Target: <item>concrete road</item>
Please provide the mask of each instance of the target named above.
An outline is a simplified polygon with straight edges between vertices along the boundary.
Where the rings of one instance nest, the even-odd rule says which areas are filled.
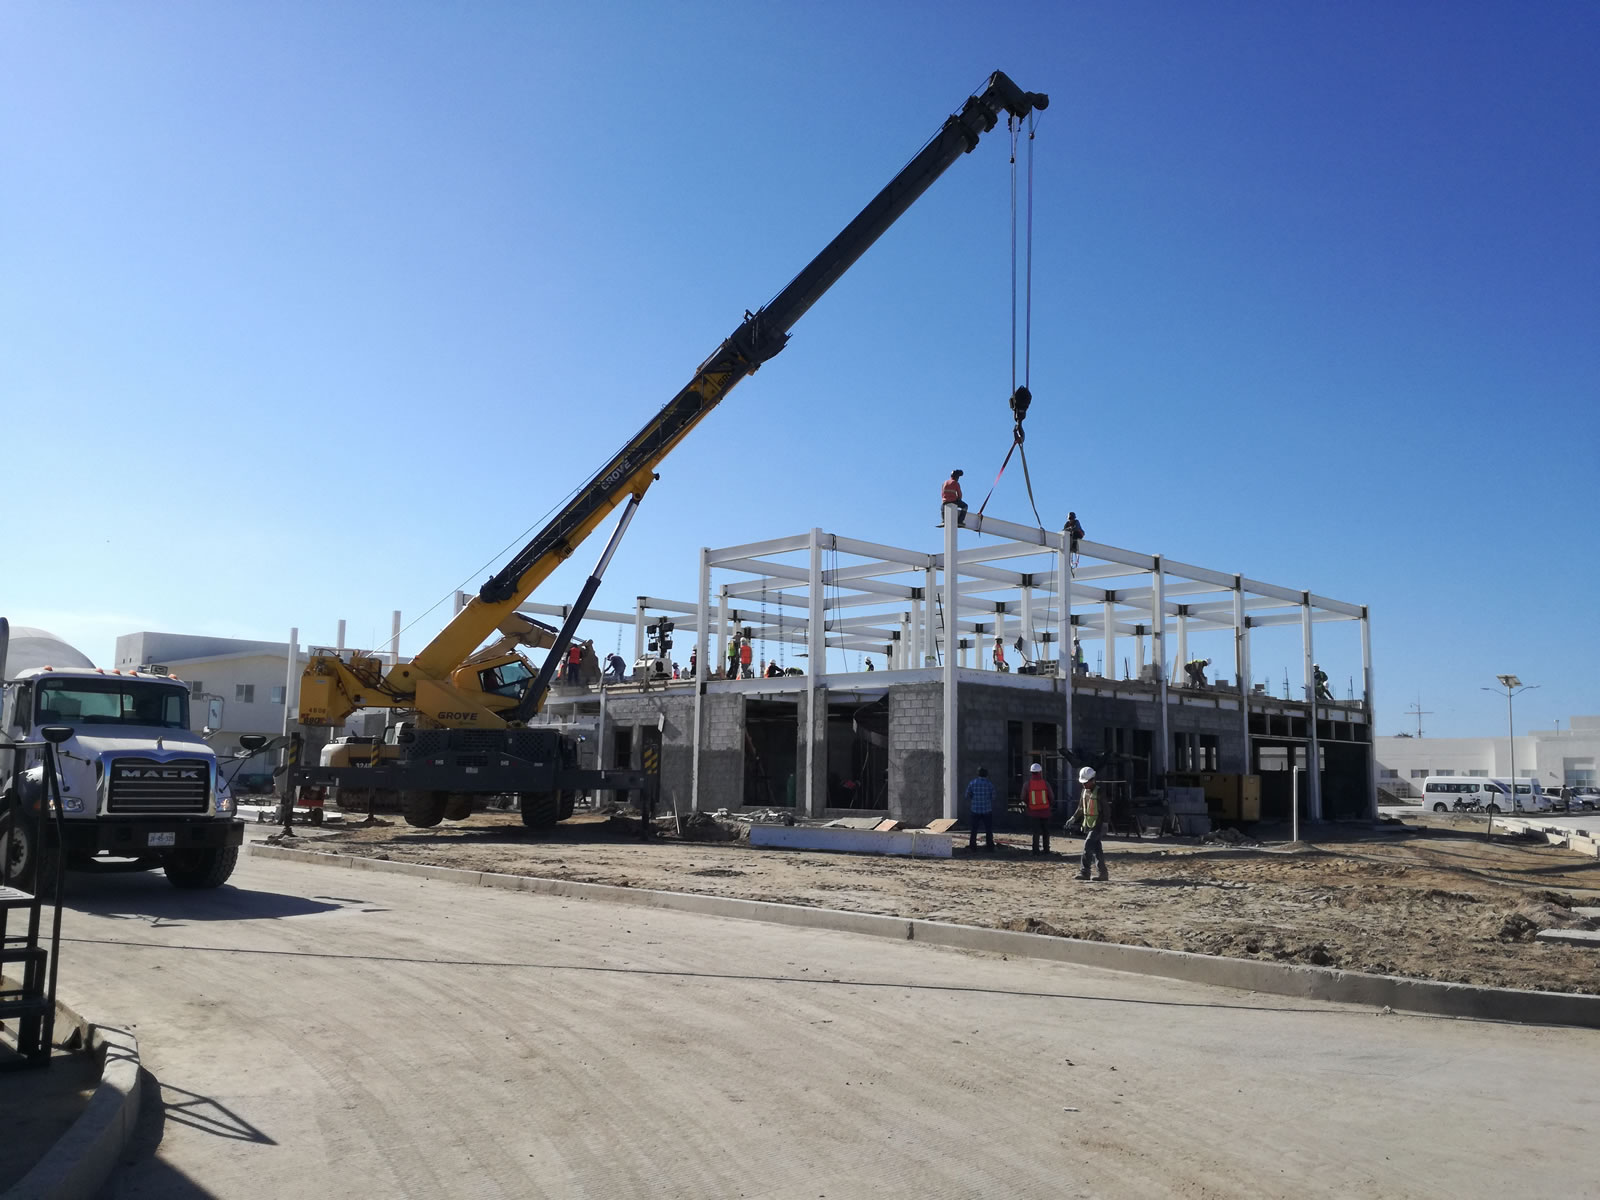
[[[107,1196],[118,1197],[817,1197],[1122,1196],[1600,1196],[1591,1131],[1600,1121],[1593,1081],[1600,1034],[1401,1016],[1228,992],[1070,966],[990,957],[884,940],[247,858],[228,889],[179,894],[157,876],[74,877],[62,971],[63,996],[86,1015],[133,1027],[160,1092]]]

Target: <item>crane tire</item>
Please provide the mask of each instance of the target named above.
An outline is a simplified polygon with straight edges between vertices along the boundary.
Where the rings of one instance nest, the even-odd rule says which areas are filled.
[[[430,828],[436,826],[443,820],[451,793],[434,790],[401,790],[399,794],[400,808],[407,824],[419,828]]]
[[[521,816],[524,825],[529,828],[544,829],[554,826],[560,819],[560,793],[556,791],[520,793]]]
[[[445,819],[456,821],[465,820],[471,816],[473,808],[473,795],[468,793],[451,793],[444,814]]]

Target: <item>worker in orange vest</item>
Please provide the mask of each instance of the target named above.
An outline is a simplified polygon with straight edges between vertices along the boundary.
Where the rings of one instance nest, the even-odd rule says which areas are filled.
[[[748,637],[741,637],[739,655],[741,678],[749,679],[755,677],[752,667],[753,659],[752,649]]]
[[[994,639],[992,654],[994,669],[999,672],[1008,672],[1009,668],[1006,658],[1002,636],[996,635]]]
[[[1024,806],[1032,832],[1032,854],[1050,854],[1050,822],[1054,805],[1053,790],[1044,778],[1042,764],[1035,763],[1030,766],[1029,776],[1023,791]]]
[[[952,471],[948,479],[943,483],[941,491],[941,506],[953,504],[958,508],[958,524],[964,524],[964,520],[968,510],[968,506],[963,498],[961,485],[959,481],[964,472],[960,468]]]
[[[580,682],[580,673],[582,658],[582,651],[580,646],[574,643],[568,646],[566,658],[566,681],[569,686],[577,686]]]
[[[1109,877],[1102,842],[1103,830],[1098,789],[1094,782],[1096,774],[1092,767],[1081,767],[1078,777],[1082,789],[1076,814],[1080,819],[1084,835],[1084,843],[1078,880],[1089,880],[1091,863],[1098,861],[1097,881],[1107,881]]]

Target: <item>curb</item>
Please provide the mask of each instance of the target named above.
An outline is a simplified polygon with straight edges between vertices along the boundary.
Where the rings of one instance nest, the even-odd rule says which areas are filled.
[[[760,901],[474,871],[252,843],[248,852],[261,857],[406,875],[537,894],[604,901],[827,930],[913,940],[932,945],[1056,961],[1239,990],[1439,1016],[1600,1029],[1600,996],[1477,986],[1067,938],[921,920]]]
[[[102,1079],[85,1109],[71,1127],[22,1179],[0,1195],[0,1200],[88,1200],[100,1191],[121,1157],[138,1118],[140,1106],[140,1060],[136,1038],[127,1031],[89,1024],[73,1011],[58,1003],[58,1021],[88,1029],[90,1051],[102,1056]]]

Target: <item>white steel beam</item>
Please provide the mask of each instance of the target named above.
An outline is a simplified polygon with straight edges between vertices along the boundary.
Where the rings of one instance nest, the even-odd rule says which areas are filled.
[[[710,553],[712,566],[724,566],[727,562],[774,554],[793,553],[806,550],[809,545],[809,535],[803,534],[742,545],[712,549]]]
[[[957,510],[954,505],[944,505],[944,603],[947,633],[943,675],[942,743],[943,759],[943,796],[942,815],[947,819],[956,819],[958,804],[957,721],[958,717],[955,621],[958,616],[959,597],[956,587],[959,571]]]

